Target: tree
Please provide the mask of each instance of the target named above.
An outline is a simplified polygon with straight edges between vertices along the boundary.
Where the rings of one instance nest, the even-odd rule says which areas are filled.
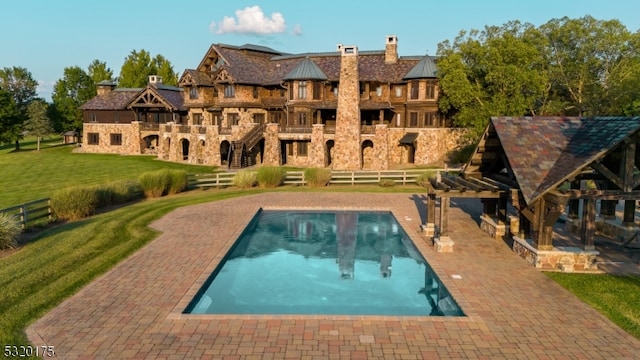
[[[155,65],[157,75],[159,75],[162,77],[163,83],[176,86],[179,80],[178,75],[173,69],[173,67],[169,61],[161,55],[159,54],[154,57],[153,62],[154,67]]]
[[[163,77],[163,82],[170,85],[177,85],[178,79],[178,74],[174,72],[171,63],[161,55],[156,55],[153,59],[150,54],[145,49],[138,51],[134,50],[126,57],[121,69],[119,79],[119,86],[135,88],[147,86],[149,75],[159,75]]]
[[[20,132],[19,115],[19,111],[14,99],[9,91],[7,91],[0,87],[0,144],[14,141],[18,135],[16,134]]]
[[[554,93],[563,98],[568,106],[565,110],[566,115],[592,116],[597,115],[613,115],[609,111],[618,111],[611,108],[611,102],[621,95],[619,91],[624,82],[636,74],[638,58],[638,49],[631,46],[632,34],[617,20],[602,21],[589,16],[577,19],[564,18],[554,19],[539,27],[549,42],[547,55],[551,77],[554,79]],[[620,104],[613,106],[619,108]]]
[[[22,126],[27,117],[27,107],[36,97],[36,91],[38,84],[32,77],[31,73],[25,68],[15,66],[11,68],[3,68],[0,72],[0,88],[9,93],[13,100],[14,105],[17,109],[17,113],[13,117],[13,124],[4,130],[5,134],[11,137],[10,141],[15,141],[16,150],[20,150],[19,141],[22,137]]]
[[[451,116],[457,125],[473,129],[471,136],[477,135],[483,130],[491,116],[512,116],[537,115],[541,106],[545,101],[549,81],[543,56],[540,50],[544,45],[544,39],[539,31],[530,24],[523,24],[515,20],[500,27],[488,26],[481,30],[462,31],[452,44],[447,41],[438,45],[438,74],[441,93],[439,104],[441,111]]]
[[[88,74],[96,85],[98,83],[101,81],[106,80],[113,80],[113,71],[109,68],[107,66],[105,62],[102,62],[95,58],[88,67]]]
[[[35,135],[37,138],[37,151],[40,151],[40,142],[43,136],[50,135],[53,131],[53,129],[51,121],[47,114],[48,112],[48,105],[43,99],[37,99],[29,104],[28,109],[28,118],[24,125],[24,129],[31,135]]]
[[[55,114],[54,123],[54,128],[58,131],[63,131],[74,130],[79,131],[82,127],[82,111],[79,107],[96,95],[96,88],[95,84],[91,78],[84,70],[77,66],[64,68],[64,77],[56,82],[52,95],[54,110],[49,114]]]

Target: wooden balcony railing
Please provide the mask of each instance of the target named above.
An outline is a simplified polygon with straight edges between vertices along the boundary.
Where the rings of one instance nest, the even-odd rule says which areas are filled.
[[[312,127],[307,125],[303,125],[293,126],[285,125],[279,127],[279,132],[284,133],[311,133],[312,131]]]
[[[140,129],[144,131],[159,131],[159,128],[160,124],[156,123],[152,123],[142,122],[144,123],[140,123]]]
[[[219,134],[224,135],[229,135],[233,132],[232,131],[231,127],[219,127]]]

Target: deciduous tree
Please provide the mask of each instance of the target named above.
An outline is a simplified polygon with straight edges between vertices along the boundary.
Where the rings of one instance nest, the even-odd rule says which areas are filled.
[[[25,123],[24,126],[25,131],[30,135],[37,137],[37,151],[40,151],[40,142],[43,137],[52,133],[53,131],[52,123],[48,115],[48,105],[43,99],[38,99],[31,102],[28,107],[28,118]]]
[[[113,71],[107,67],[106,62],[102,62],[95,58],[88,67],[88,74],[96,85],[98,83],[101,81],[106,80],[113,80]]]
[[[16,150],[19,150],[19,140],[22,139],[22,126],[27,117],[27,107],[36,97],[36,91],[38,84],[32,77],[31,73],[25,68],[15,66],[11,68],[4,68],[0,70],[0,88],[9,93],[13,100],[13,105],[7,105],[16,107],[17,113],[12,117],[13,121],[12,125],[3,130],[6,135],[10,136],[12,141],[15,141]]]
[[[119,86],[136,88],[146,86],[150,75],[161,75],[164,83],[170,85],[177,85],[178,79],[178,74],[174,72],[171,63],[161,55],[156,55],[153,59],[150,54],[145,49],[138,51],[134,50],[126,57],[121,69],[119,79]]]
[[[81,68],[77,66],[64,68],[64,77],[56,82],[52,95],[54,110],[49,114],[55,114],[54,123],[54,128],[58,131],[63,131],[74,130],[79,131],[82,127],[82,111],[79,107],[90,99],[96,95],[96,88],[94,83],[90,76]]]

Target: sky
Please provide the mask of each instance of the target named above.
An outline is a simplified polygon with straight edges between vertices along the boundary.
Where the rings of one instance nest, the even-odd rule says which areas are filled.
[[[73,0],[63,1],[41,0],[3,0],[0,27],[0,68],[17,66],[26,68],[39,83],[38,94],[49,101],[55,83],[63,77],[64,67],[79,66],[85,70],[94,59],[105,62],[117,77],[125,58],[134,50],[146,50],[153,56],[160,54],[169,60],[178,74],[199,64],[211,44],[220,43],[235,45],[252,44],[263,45],[287,53],[324,52],[335,51],[337,43],[356,47],[361,50],[383,50],[386,35],[397,35],[399,56],[436,55],[438,43],[447,40],[453,41],[462,30],[482,29],[486,26],[499,26],[515,19],[538,26],[556,18],[579,18],[589,15],[599,20],[617,19],[634,33],[640,29],[640,1],[634,0],[425,0],[364,1],[356,0],[323,0],[315,1],[255,0],[251,1],[191,0],[184,1],[166,0]]]

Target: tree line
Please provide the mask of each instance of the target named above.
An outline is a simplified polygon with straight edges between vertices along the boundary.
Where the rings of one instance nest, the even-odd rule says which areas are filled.
[[[438,74],[441,92],[439,102],[440,111],[452,119],[456,125],[473,129],[472,134],[477,137],[487,124],[490,116],[640,116],[640,32],[631,32],[617,20],[602,21],[589,16],[576,19],[567,18],[553,19],[538,27],[517,21],[509,22],[501,26],[487,26],[482,30],[462,31],[452,42],[444,41],[438,45]]]
[[[169,60],[159,54],[154,57],[144,49],[139,51],[133,50],[125,59],[118,77],[114,78],[114,73],[105,63],[97,59],[92,61],[86,70],[78,66],[65,67],[63,77],[56,82],[53,89],[51,104],[37,96],[37,82],[26,68],[16,66],[0,69],[0,144],[14,142],[16,151],[20,149],[20,141],[25,135],[36,136],[38,140],[38,150],[40,139],[44,136],[54,133],[63,133],[67,131],[82,131],[82,112],[79,107],[97,94],[97,84],[105,80],[118,83],[118,87],[139,88],[147,86],[148,75],[161,75],[165,84],[177,86],[178,76]]]

